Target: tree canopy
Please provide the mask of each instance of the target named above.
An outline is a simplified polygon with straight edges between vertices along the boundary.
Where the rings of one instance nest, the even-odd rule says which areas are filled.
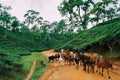
[[[96,51],[100,52],[101,51],[105,51],[103,48],[107,49],[108,53],[110,50],[111,52],[115,50],[118,51],[120,44],[120,7],[117,0],[103,0],[100,2],[95,3],[93,0],[62,0],[58,7],[58,9],[61,15],[65,17],[65,19],[61,19],[60,21],[55,21],[51,23],[47,20],[40,16],[40,12],[31,9],[26,11],[27,12],[23,15],[25,19],[21,22],[16,16],[12,16],[9,12],[10,9],[11,11],[11,7],[0,5],[0,74],[3,76],[14,76],[9,74],[12,72],[21,73],[23,72],[23,64],[21,63],[20,62],[24,56],[32,55],[31,54],[31,52],[39,52],[44,50],[53,49],[58,50],[62,48],[65,48],[66,50],[81,51],[83,50],[88,51]],[[88,29],[88,25],[89,27],[91,23],[94,26],[90,29]],[[118,48],[114,49],[114,45],[118,47]]]

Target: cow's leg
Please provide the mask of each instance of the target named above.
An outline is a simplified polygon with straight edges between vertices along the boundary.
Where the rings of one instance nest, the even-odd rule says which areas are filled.
[[[76,68],[78,71],[79,65],[79,63],[76,63]]]
[[[97,67],[96,72],[98,72],[98,64]]]
[[[68,65],[68,60],[66,60],[66,65]]]
[[[103,76],[104,69],[102,67],[102,74],[101,75]]]
[[[95,64],[93,68],[93,73],[95,73]]]
[[[82,66],[82,61],[80,59],[80,66]]]
[[[67,63],[65,64],[69,65],[69,61],[67,60],[66,59]]]
[[[98,67],[99,73],[100,75],[101,71],[100,73],[100,67]]]
[[[96,72],[98,72],[98,68],[97,66]]]
[[[93,74],[94,72],[94,66],[93,68]]]
[[[83,66],[83,68],[86,72],[86,63],[84,61]]]
[[[88,74],[89,72],[89,63],[88,65]]]
[[[53,58],[53,62],[54,64],[54,60]]]
[[[111,78],[109,74],[109,69],[107,69],[108,77],[110,80]]]
[[[92,71],[94,74],[94,69],[95,65],[93,64],[91,65]]]
[[[66,60],[64,60],[65,62],[65,66],[66,64]]]
[[[68,60],[66,60],[66,65],[68,65]]]
[[[66,64],[67,66],[68,64],[68,60],[65,60]]]

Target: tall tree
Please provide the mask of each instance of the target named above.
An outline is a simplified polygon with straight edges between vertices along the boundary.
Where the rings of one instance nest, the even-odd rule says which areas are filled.
[[[19,23],[19,21],[16,17],[12,17],[12,24],[11,22],[12,31],[14,32],[18,31]]]
[[[32,10],[28,10],[25,15],[24,14],[25,19],[24,23],[27,24],[28,28],[31,24],[32,26],[36,20],[38,15],[39,15],[39,12]]]
[[[74,15],[74,12],[75,14],[77,9],[80,20],[82,28],[82,29],[86,30],[84,29],[87,29],[88,21],[89,23],[89,18],[90,14],[89,13],[90,9],[94,4],[95,3],[91,0],[85,0],[87,1],[82,0],[70,0],[68,1],[64,0],[58,7],[58,9],[63,16],[69,13],[70,15],[69,19],[70,17],[70,21],[72,18],[73,20],[72,15]]]
[[[7,32],[8,29],[9,31],[10,27],[11,22],[10,24],[11,18],[11,16],[8,12],[11,8],[12,7],[2,6],[2,4],[0,4],[0,26],[1,26],[7,29],[6,31],[5,29],[5,33],[4,37],[6,38]]]
[[[65,16],[69,18],[69,21],[71,25],[71,29],[73,26],[73,19],[72,15],[73,11],[73,7],[72,4],[73,0],[68,0],[70,1],[64,0],[62,1],[64,2],[60,2],[62,3],[58,6],[58,9],[63,17],[64,16]]]
[[[60,21],[55,29],[55,33],[58,34],[63,34],[64,33],[65,21],[64,20],[60,20]]]
[[[100,22],[102,22],[115,18],[115,14],[116,12],[114,6],[115,5],[117,4],[117,0],[102,0],[102,2],[97,2],[94,6],[92,10],[89,12],[94,15],[93,19],[91,20],[94,20],[96,23],[97,24]]]

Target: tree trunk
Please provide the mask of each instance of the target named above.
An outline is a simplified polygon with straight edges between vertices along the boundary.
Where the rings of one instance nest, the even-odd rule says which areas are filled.
[[[82,16],[81,18],[80,12],[81,12],[80,10],[80,6],[77,6],[78,10],[79,17],[81,22],[83,23]]]
[[[72,26],[71,28],[73,29],[74,26],[72,18],[72,14],[70,13],[69,12],[70,16],[70,19]]]
[[[110,52],[112,52],[112,48],[108,43],[107,45],[110,50]]]
[[[5,29],[6,27],[5,32],[4,38],[6,38],[7,34],[7,23],[4,23],[4,24]]]

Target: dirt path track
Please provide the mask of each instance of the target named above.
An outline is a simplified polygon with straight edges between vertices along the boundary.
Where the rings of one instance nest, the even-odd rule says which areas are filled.
[[[25,79],[26,80],[30,80],[31,77],[35,69],[36,63],[36,59],[38,58],[35,58],[32,65],[30,70]]]
[[[60,66],[58,62],[54,62],[56,63],[50,63],[49,68],[39,79],[39,80],[110,80],[108,79],[107,76],[106,71],[104,71],[104,76],[103,77],[97,73],[95,73],[93,74],[92,72],[88,73],[84,71],[83,70],[81,66],[80,66],[78,70],[76,70],[75,65],[69,66],[63,65],[65,66]],[[115,73],[111,72],[110,73],[112,79],[109,79],[112,80],[120,80],[120,76],[119,73],[120,75],[120,70],[114,70]],[[48,51],[43,52],[44,55],[48,56],[56,53],[52,50],[50,50]],[[118,74],[115,74],[116,73]]]

